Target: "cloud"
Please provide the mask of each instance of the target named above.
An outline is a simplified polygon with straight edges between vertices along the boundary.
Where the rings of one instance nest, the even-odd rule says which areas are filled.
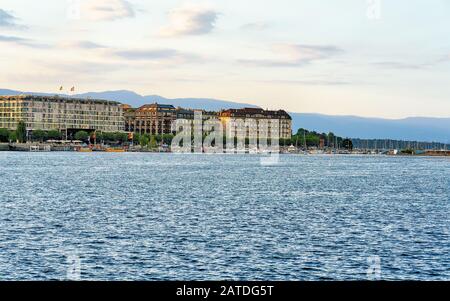
[[[133,60],[147,60],[164,59],[168,59],[176,57],[178,55],[178,51],[177,51],[173,49],[151,49],[147,50],[118,50],[114,52],[117,56],[128,59]]]
[[[218,13],[211,9],[199,6],[185,6],[172,10],[169,14],[169,20],[170,24],[160,30],[160,35],[168,37],[191,35],[200,35],[207,34],[213,31],[218,17]]]
[[[438,63],[445,63],[450,62],[450,54],[449,54],[442,56],[438,61]]]
[[[25,73],[23,70],[17,69],[11,70],[8,74],[7,80],[18,82],[24,82],[41,83],[45,85],[52,83],[59,86],[60,81],[68,80],[77,87],[85,83],[92,81],[98,83],[102,81],[108,82],[111,81],[111,73],[115,72],[119,72],[129,67],[127,64],[109,63],[104,63],[86,60],[68,60],[70,61],[56,59],[54,60],[25,60],[25,65],[30,66]]]
[[[161,48],[163,49],[141,49],[119,50],[113,50],[112,53],[116,56],[127,60],[136,61],[143,61],[157,63],[184,63],[197,61],[201,60],[199,56],[194,54],[180,52],[180,51],[173,49],[165,48],[167,49]]]
[[[404,70],[419,70],[426,69],[438,66],[438,65],[443,64],[450,62],[450,55],[443,55],[445,56],[438,57],[428,61],[429,62],[417,62],[417,59],[416,61],[412,63],[397,61],[387,61],[377,62],[373,63],[373,65],[384,68]]]
[[[64,50],[68,50],[83,51],[83,54],[92,54],[100,59],[105,57],[116,62],[120,62],[124,64],[134,62],[143,63],[166,64],[164,65],[198,62],[203,62],[211,60],[193,53],[184,52],[170,48],[118,48],[110,47],[87,40],[76,40],[74,41],[65,41],[58,44],[58,47]]]
[[[6,36],[0,35],[0,42],[8,42],[21,43],[25,43],[29,41],[31,41],[30,40],[23,38],[12,36]]]
[[[21,28],[25,27],[24,26],[17,24],[17,18],[13,16],[13,15],[2,9],[0,9],[0,27],[20,28]]]
[[[293,44],[277,44],[272,47],[272,52],[278,57],[275,59],[247,59],[239,60],[240,63],[250,65],[254,65],[266,67],[297,67],[306,65],[313,62],[326,59],[343,52],[340,48],[329,45],[315,45]]]
[[[382,68],[394,69],[403,70],[422,70],[431,68],[445,64],[450,62],[450,54],[445,54],[433,57],[427,61],[421,61],[418,59],[413,60],[413,62],[407,62],[404,60],[383,61],[375,62],[371,63],[371,65],[376,66]]]
[[[25,38],[14,36],[6,36],[0,35],[0,43],[12,43],[18,45],[35,48],[49,48],[50,46],[43,44],[37,43],[33,40]]]
[[[94,61],[88,61],[84,60],[82,61],[66,61],[46,62],[43,66],[53,71],[65,74],[85,74],[83,75],[91,74],[111,72],[122,70],[127,66],[116,62],[112,63],[106,63]]]
[[[262,31],[270,27],[270,26],[268,23],[264,22],[254,22],[252,23],[248,23],[241,26],[241,29],[245,30]]]
[[[130,18],[135,16],[135,11],[131,3],[125,0],[93,0],[83,2],[81,9],[81,14],[86,16],[89,19],[95,21],[109,21],[126,18]]]
[[[60,43],[60,46],[64,48],[68,48],[85,49],[89,50],[98,49],[102,49],[106,48],[106,47],[100,44],[94,43],[96,42],[86,41],[68,41]]]
[[[386,62],[378,62],[373,64],[380,67],[381,67],[393,69],[402,69],[417,70],[426,68],[432,65],[433,64],[423,63],[419,63],[415,64],[400,62],[388,61]]]
[[[66,49],[73,49],[79,51],[86,51],[100,57],[108,57],[112,59],[120,59],[128,61],[159,63],[184,63],[189,61],[192,62],[200,59],[200,56],[194,54],[186,53],[170,48],[143,48],[139,49],[131,48],[117,48],[109,47],[93,42],[80,40],[82,41],[69,41],[60,43],[59,46]]]
[[[333,80],[320,80],[313,79],[309,80],[263,80],[258,82],[269,83],[283,84],[294,85],[300,85],[319,86],[340,86],[354,84],[352,83],[347,81]]]

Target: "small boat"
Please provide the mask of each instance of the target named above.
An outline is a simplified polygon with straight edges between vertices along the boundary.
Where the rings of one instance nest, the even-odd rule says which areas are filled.
[[[288,147],[287,152],[290,153],[298,153],[298,151],[297,147],[296,147],[292,144]]]
[[[78,152],[92,152],[92,149],[90,148],[80,148],[79,147]]]

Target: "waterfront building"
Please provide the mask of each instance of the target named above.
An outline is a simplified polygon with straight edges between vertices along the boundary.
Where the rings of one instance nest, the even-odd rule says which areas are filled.
[[[137,109],[133,108],[128,105],[122,105],[125,127],[125,131],[143,134],[157,135],[166,134],[175,134],[174,124],[175,120],[180,119],[188,120],[193,122],[195,118],[195,113],[201,113],[203,122],[210,119],[218,119],[218,113],[198,109],[185,109],[180,107],[176,108],[171,105],[166,105],[155,103],[154,104],[144,105]]]
[[[223,125],[226,132],[227,130],[227,125],[229,126],[230,122],[238,122],[254,121],[254,124],[250,124],[245,128],[239,129],[235,129],[234,134],[236,136],[240,136],[242,135],[251,139],[252,134],[257,138],[270,138],[271,133],[275,128],[275,126],[279,128],[279,138],[284,139],[290,139],[292,136],[292,118],[286,111],[282,110],[275,111],[265,110],[258,108],[244,108],[242,109],[234,109],[224,110],[219,113],[219,118]],[[275,121],[279,124],[274,125],[273,121]],[[244,132],[239,131],[246,131]]]
[[[185,109],[178,107],[176,111],[177,111],[177,119],[179,119],[194,120],[196,112],[197,114],[201,113],[203,122],[207,120],[216,119],[218,120],[218,113],[213,111],[207,111],[199,109]]]
[[[185,109],[178,107],[176,111],[176,119],[194,120],[195,112],[194,110],[189,109]]]
[[[25,123],[27,131],[40,130],[60,130],[63,134],[72,133],[80,130],[84,130],[88,132],[96,131],[113,132],[124,130],[124,125],[122,108],[118,102],[104,100],[73,98],[54,96],[17,95],[15,96],[0,96],[0,128],[15,129],[21,120]]]
[[[153,104],[144,105],[136,109],[127,106],[123,106],[124,113],[125,131],[143,134],[157,135],[166,134],[172,134],[172,123],[176,120],[177,116],[176,108],[174,106],[155,103]]]
[[[218,116],[218,112],[202,110],[200,109],[185,109],[178,107],[177,110],[177,120],[186,120],[190,122],[191,126],[199,128],[204,132],[202,133],[207,135],[214,130],[214,125],[220,123]],[[201,113],[201,127],[199,127],[200,123],[195,119],[199,117]],[[211,123],[207,124],[206,121],[211,121]]]
[[[28,133],[37,130],[60,130],[65,138],[72,137],[75,132],[82,130],[89,132],[99,131],[108,132],[126,131],[132,133],[158,135],[175,133],[174,122],[178,119],[195,120],[196,113],[201,113],[203,123],[208,120],[215,120],[223,124],[225,133],[229,121],[253,121],[251,132],[248,124],[242,129],[245,133],[235,132],[236,137],[244,135],[250,138],[248,134],[253,133],[253,137],[262,138],[271,138],[275,124],[279,131],[279,136],[282,140],[291,138],[292,119],[284,110],[270,111],[257,108],[231,109],[218,112],[178,108],[170,105],[156,103],[144,105],[136,109],[128,105],[117,102],[104,100],[73,98],[53,96],[17,95],[19,96],[0,96],[0,128],[15,129],[19,121],[24,121]],[[206,127],[208,131],[213,129]]]

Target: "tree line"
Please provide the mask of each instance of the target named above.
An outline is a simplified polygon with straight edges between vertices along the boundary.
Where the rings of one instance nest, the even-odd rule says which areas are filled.
[[[131,143],[145,147],[155,148],[161,145],[171,145],[174,135],[170,134],[155,135],[134,133],[130,136],[127,132],[95,132],[89,133],[86,131],[80,130],[74,134],[74,139],[87,143],[110,144],[122,145]],[[352,149],[353,145],[350,139],[337,136],[331,132],[327,134],[308,130],[301,128],[289,139],[279,139],[279,146],[288,146],[293,145],[299,147],[320,147],[322,143],[324,147],[337,148]],[[24,143],[27,139],[26,127],[24,122],[19,122],[17,126],[16,130],[0,129],[0,142],[15,142]],[[45,142],[51,140],[61,140],[62,136],[61,132],[57,130],[52,130],[46,131],[37,129],[31,132],[28,139],[35,142]],[[225,136],[223,139],[223,145],[226,145],[227,140]],[[250,141],[247,137],[244,144],[248,145]],[[207,136],[204,134],[203,139]]]
[[[26,127],[25,123],[23,121],[19,122],[16,128],[16,130],[10,130],[2,128],[0,128],[0,142],[9,142],[9,143],[18,141],[16,142],[22,143],[26,142],[27,137],[26,136]]]
[[[353,144],[355,148],[359,149],[382,150],[396,149],[401,150],[423,150],[450,149],[450,145],[448,144],[436,142],[410,141],[399,140],[387,139],[352,139]]]
[[[340,137],[331,132],[327,133],[319,133],[315,131],[311,131],[301,128],[293,135],[289,142],[293,145],[299,147],[320,147],[322,142],[324,147],[329,148],[337,148],[346,149],[350,150],[353,149],[353,144],[351,139],[347,138]]]

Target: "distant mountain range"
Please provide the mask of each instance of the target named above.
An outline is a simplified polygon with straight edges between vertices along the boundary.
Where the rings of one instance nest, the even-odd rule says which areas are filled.
[[[327,132],[331,131],[340,136],[355,138],[370,139],[386,139],[416,141],[431,142],[450,143],[450,118],[412,117],[401,119],[393,119],[371,118],[352,116],[334,116],[318,114],[298,113],[292,113],[291,115],[294,121],[295,129],[301,127],[314,130],[320,132]]]
[[[215,111],[223,109],[251,107],[254,108],[259,107],[254,105],[214,99],[200,98],[184,98],[170,99],[162,97],[163,96],[153,95],[143,96],[131,91],[123,90],[119,90],[117,91],[92,92],[80,94],[76,94],[70,97],[84,98],[88,97],[94,99],[101,99],[115,101],[128,104],[134,107],[139,107],[145,104],[153,103],[168,104],[174,105],[175,107],[179,107],[195,109],[200,109]],[[4,90],[0,89],[0,95],[32,94],[37,95],[55,95],[55,93],[46,93],[24,92],[12,90]],[[67,94],[58,94],[60,95],[69,97]]]
[[[395,119],[371,118],[352,116],[336,116],[308,113],[290,113],[293,119],[293,129],[303,128],[320,132],[333,132],[340,136],[355,138],[370,139],[386,139],[420,141],[450,143],[450,118],[413,117],[402,119]],[[117,91],[91,92],[82,94],[72,95],[75,97],[112,100],[128,104],[134,107],[138,107],[144,104],[157,102],[161,104],[171,104],[176,107],[193,108],[199,108],[212,111],[231,108],[258,107],[254,105],[214,99],[198,98],[184,98],[170,99],[155,95],[143,96],[131,91],[123,90]],[[54,93],[43,93],[23,92],[12,90],[0,89],[0,95],[32,94],[39,95],[54,95]]]

